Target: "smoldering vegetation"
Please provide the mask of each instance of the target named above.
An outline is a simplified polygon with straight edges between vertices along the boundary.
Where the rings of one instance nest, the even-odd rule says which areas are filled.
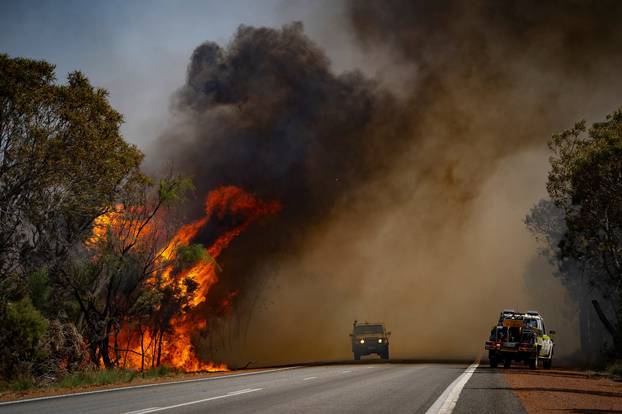
[[[561,351],[572,352],[578,337],[572,302],[546,268],[529,266],[537,249],[521,221],[532,205],[545,194],[546,142],[551,134],[586,116],[598,116],[618,106],[621,89],[618,72],[622,58],[622,5],[617,2],[487,2],[438,1],[348,2],[343,30],[351,30],[352,48],[362,48],[371,62],[377,55],[390,56],[395,69],[382,79],[356,72],[334,73],[324,51],[306,36],[298,22],[278,29],[241,26],[227,46],[206,42],[193,52],[186,82],[171,103],[177,119],[158,143],[157,164],[172,161],[175,168],[194,177],[199,197],[191,215],[200,212],[202,195],[219,185],[237,185],[267,200],[280,200],[284,210],[241,235],[221,257],[220,282],[212,289],[204,310],[214,329],[207,335],[220,335],[221,355],[230,362],[276,363],[297,360],[349,357],[348,330],[353,319],[385,321],[391,331],[394,357],[470,357],[476,355],[500,307],[538,307],[558,333]],[[236,290],[233,314],[223,318],[211,307]],[[207,243],[235,216],[214,222],[197,240]],[[400,89],[398,94],[385,86],[387,78]]]

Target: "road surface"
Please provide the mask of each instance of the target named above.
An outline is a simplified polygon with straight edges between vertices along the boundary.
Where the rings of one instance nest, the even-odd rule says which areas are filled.
[[[501,372],[473,365],[418,363],[353,364],[298,367],[165,384],[142,386],[56,398],[51,398],[0,405],[0,413],[126,413],[137,414],[160,413],[362,413],[430,413],[434,412],[473,413],[523,413],[523,408],[509,389]]]

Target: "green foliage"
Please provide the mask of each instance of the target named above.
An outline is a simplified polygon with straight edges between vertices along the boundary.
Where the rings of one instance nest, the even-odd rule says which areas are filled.
[[[25,275],[48,264],[57,263],[88,233],[90,224],[121,196],[126,188],[144,179],[138,168],[144,156],[136,147],[125,142],[119,132],[123,117],[108,104],[106,91],[92,86],[81,72],[71,73],[65,86],[54,83],[54,66],[46,62],[10,57],[0,53],[0,173],[0,274],[14,273]]]
[[[50,292],[49,278],[46,267],[32,272],[28,276],[28,293],[34,306],[39,310],[44,312],[47,308]]]
[[[191,246],[180,250],[174,259],[158,257],[176,226],[171,224],[177,217],[174,210],[195,190],[190,178],[172,176],[155,184],[138,169],[144,156],[136,147],[125,142],[120,133],[123,117],[109,105],[107,91],[92,86],[82,72],[69,73],[66,84],[55,83],[54,66],[46,62],[0,55],[0,328],[0,373],[7,378],[24,380],[24,384],[43,373],[49,378],[57,378],[82,366],[85,342],[92,361],[112,368],[121,361],[119,333],[127,325],[142,335],[150,328],[153,338],[158,333],[170,332],[170,320],[188,304],[198,285],[191,279],[165,284],[159,276],[165,266],[186,267],[203,260],[213,260],[201,245]],[[104,383],[123,373],[109,371],[94,377],[69,377],[68,381]],[[106,233],[91,243],[93,223],[104,217],[112,222]]]
[[[556,206],[564,211],[567,231],[560,244],[563,255],[579,260],[591,268],[597,270],[594,274],[598,287],[606,291],[613,287],[615,295],[620,293],[622,278],[622,111],[618,111],[607,117],[607,122],[595,123],[585,136],[585,122],[579,123],[573,128],[553,137],[550,145],[555,154],[551,159],[552,167],[546,189]]]
[[[159,195],[161,200],[166,203],[175,203],[182,202],[186,200],[187,193],[194,191],[195,187],[191,179],[187,177],[178,177],[170,179],[161,179],[159,185]]]
[[[554,154],[551,158],[551,170],[548,177],[547,190],[555,206],[561,210],[565,225],[556,227],[565,230],[558,244],[561,271],[565,262],[571,261],[580,265],[582,271],[573,273],[574,277],[585,278],[608,302],[609,315],[594,301],[594,306],[604,326],[611,335],[617,355],[622,355],[622,109],[606,117],[606,122],[595,123],[588,131],[584,122],[577,123],[573,128],[553,136],[549,146]]]
[[[72,388],[84,386],[105,385],[131,382],[137,375],[136,371],[118,368],[106,369],[100,369],[92,368],[73,373],[63,377],[57,384],[58,387],[63,388]]]
[[[128,315],[133,321],[140,322],[147,320],[157,311],[163,298],[163,293],[155,289],[144,289],[136,300],[128,313]]]
[[[164,365],[154,367],[150,368],[144,371],[142,375],[145,378],[154,378],[172,376],[179,374],[179,371],[172,367]]]
[[[174,368],[163,365],[160,366],[151,368],[141,373],[133,370],[119,368],[101,369],[92,367],[70,373],[61,377],[55,382],[44,384],[39,384],[30,376],[24,376],[16,378],[8,382],[0,382],[0,393],[5,392],[22,392],[42,388],[53,389],[76,388],[106,385],[131,383],[138,378],[155,379],[153,378],[174,377],[183,373]]]
[[[178,264],[181,269],[185,269],[190,267],[201,261],[212,261],[214,260],[209,254],[202,244],[192,244],[191,245],[178,247],[176,257],[178,261]]]
[[[4,378],[10,379],[21,376],[28,376],[32,364],[46,357],[39,341],[47,330],[48,322],[32,304],[28,297],[19,301],[7,303],[5,312],[0,319],[0,361],[0,372]]]
[[[22,392],[30,390],[36,387],[36,383],[32,376],[28,375],[23,375],[8,383],[5,388],[14,392]]]

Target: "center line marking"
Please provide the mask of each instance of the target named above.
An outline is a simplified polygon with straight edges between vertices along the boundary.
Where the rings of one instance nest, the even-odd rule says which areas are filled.
[[[314,379],[318,378],[316,376],[312,376],[310,377],[304,378],[303,381],[305,381]]]
[[[158,408],[159,407],[150,407],[152,408],[147,408],[139,410],[133,411],[131,411],[124,414],[142,414],[147,413]]]
[[[349,373],[353,371],[350,370],[346,370],[342,371],[342,373]]]
[[[230,392],[224,395],[217,396],[194,401],[187,402],[169,406],[165,407],[159,407],[151,409],[147,409],[139,411],[142,414],[152,413],[167,410],[201,403],[214,400],[231,397],[254,392],[262,390],[264,388],[256,388],[254,389],[246,389],[235,391]]]
[[[228,392],[227,395],[233,395],[241,393],[245,393],[250,391],[252,390],[248,388],[246,389],[235,391]]]

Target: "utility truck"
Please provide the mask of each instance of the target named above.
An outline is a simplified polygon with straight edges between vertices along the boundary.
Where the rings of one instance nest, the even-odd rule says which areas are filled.
[[[491,331],[489,339],[484,345],[489,354],[489,364],[493,369],[501,362],[505,368],[509,368],[513,361],[526,363],[531,369],[535,369],[541,364],[546,369],[550,369],[552,365],[554,343],[550,335],[556,334],[554,330],[547,333],[542,316],[536,311],[518,312],[511,309],[507,309],[501,312],[497,325]]]

